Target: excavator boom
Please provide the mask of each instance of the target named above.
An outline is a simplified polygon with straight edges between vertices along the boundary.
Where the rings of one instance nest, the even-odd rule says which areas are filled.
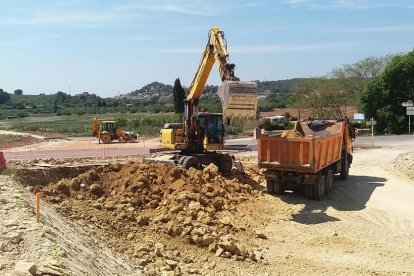
[[[257,112],[257,85],[253,82],[240,81],[234,74],[235,64],[231,63],[230,64],[226,41],[224,37],[224,33],[217,26],[213,26],[209,33],[209,39],[202,55],[200,63],[187,95],[186,100],[190,105],[198,105],[198,100],[201,96],[207,80],[214,63],[217,65],[222,82],[218,90],[218,93],[222,102],[223,111],[224,115],[248,117],[255,117]]]

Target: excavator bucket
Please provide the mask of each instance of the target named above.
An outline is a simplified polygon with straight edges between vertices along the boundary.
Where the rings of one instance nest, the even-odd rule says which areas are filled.
[[[226,121],[238,118],[246,120],[254,120],[257,114],[258,94],[257,84],[255,82],[239,81],[224,81],[219,87],[217,91],[222,103],[223,109],[223,115]]]

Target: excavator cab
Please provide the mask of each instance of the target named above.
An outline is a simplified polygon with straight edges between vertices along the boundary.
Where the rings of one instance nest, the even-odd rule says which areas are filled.
[[[102,124],[102,132],[105,131],[111,134],[111,136],[115,136],[116,130],[117,128],[115,124],[115,121],[103,121]]]
[[[223,118],[222,114],[216,113],[198,113],[198,119],[201,130],[200,132],[203,134],[202,141],[203,148],[206,150],[218,150],[223,148],[224,130],[223,122]]]

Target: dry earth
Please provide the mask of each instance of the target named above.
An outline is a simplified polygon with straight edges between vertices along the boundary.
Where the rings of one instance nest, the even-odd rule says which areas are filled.
[[[390,147],[356,151],[348,180],[335,179],[333,191],[323,202],[307,200],[301,193],[291,193],[281,196],[270,196],[264,190],[263,171],[256,167],[255,153],[237,155],[243,162],[247,175],[235,174],[228,176],[220,176],[213,165],[203,171],[172,169],[160,164],[144,164],[141,160],[103,163],[92,167],[85,167],[73,174],[55,173],[68,168],[51,160],[57,167],[48,181],[35,182],[36,179],[47,179],[45,169],[35,170],[22,169],[30,163],[19,163],[20,171],[31,177],[22,179],[33,184],[43,184],[29,187],[32,192],[42,191],[46,201],[43,206],[44,214],[41,225],[33,224],[32,195],[7,176],[2,176],[1,183],[1,207],[1,221],[18,221],[1,225],[2,240],[5,250],[1,253],[0,275],[15,272],[14,265],[19,260],[33,261],[41,270],[45,263],[63,275],[129,275],[138,274],[187,275],[191,274],[214,275],[398,275],[414,275],[414,199],[414,183],[404,174],[413,172],[405,166],[414,154],[402,149]],[[15,209],[16,202],[9,200],[16,191],[21,191],[23,205]],[[14,244],[8,236],[22,230],[22,241]],[[44,250],[52,245],[58,248],[59,254]],[[401,156],[408,157],[404,165],[399,161]],[[24,219],[32,222],[25,225]],[[77,164],[86,162],[74,160]]]

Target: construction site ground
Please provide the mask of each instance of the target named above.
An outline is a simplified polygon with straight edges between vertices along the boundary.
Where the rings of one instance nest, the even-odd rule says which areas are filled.
[[[139,157],[129,157],[58,159],[44,159],[8,162],[8,167],[0,177],[0,275],[18,275],[31,268],[33,273],[23,275],[269,275],[414,275],[414,184],[413,180],[414,145],[397,144],[355,149],[353,162],[348,180],[335,179],[333,190],[322,202],[309,200],[300,192],[277,196],[269,195],[265,190],[263,171],[257,167],[256,151],[235,153],[246,169],[246,175],[236,172],[228,176],[219,175],[215,166],[209,166],[202,171],[171,168],[161,164],[147,164]],[[42,192],[41,223],[35,223],[34,196],[35,192]]]

